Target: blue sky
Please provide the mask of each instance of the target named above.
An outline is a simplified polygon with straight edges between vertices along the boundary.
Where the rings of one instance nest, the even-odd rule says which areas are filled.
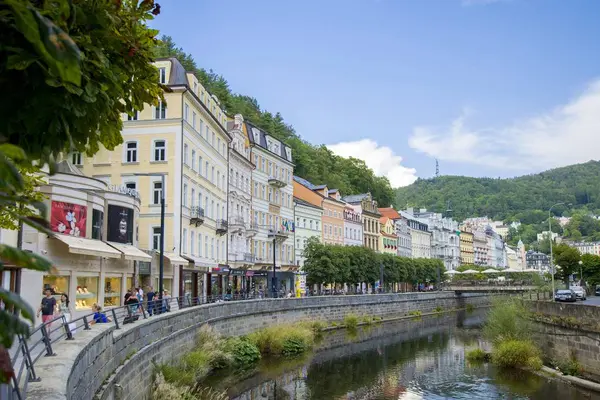
[[[163,7],[153,26],[173,37],[176,43],[194,56],[199,65],[222,74],[235,92],[254,96],[265,110],[280,112],[304,139],[316,144],[326,143],[336,153],[363,158],[377,173],[388,176],[394,187],[408,184],[418,177],[431,177],[435,170],[435,158],[439,159],[441,174],[507,177],[600,158],[600,26],[600,1],[590,0],[306,0],[158,0]]]

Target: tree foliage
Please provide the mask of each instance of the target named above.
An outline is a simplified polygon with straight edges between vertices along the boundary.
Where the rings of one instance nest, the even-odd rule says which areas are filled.
[[[584,279],[591,287],[595,287],[596,285],[600,285],[600,256],[596,255],[589,254],[585,254],[581,256],[582,264],[582,270]]]
[[[14,216],[19,215],[23,217],[32,217],[38,215],[38,209],[29,205],[40,203],[45,199],[45,195],[36,188],[45,183],[40,174],[39,168],[32,165],[24,165],[17,167],[22,179],[22,185],[19,187],[13,187],[11,191],[6,194],[14,200],[2,206],[3,212],[0,213],[0,229],[17,230],[19,227],[19,219]]]
[[[438,272],[442,278],[445,270],[442,260],[435,259],[413,259],[387,254],[381,254],[363,246],[339,246],[320,243],[316,238],[309,238],[304,253],[305,259],[304,270],[307,274],[307,280],[309,284],[334,284],[332,283],[355,285],[361,283],[368,283],[373,284],[380,279],[380,266],[383,265],[384,281],[386,285],[393,283],[412,283],[437,282]]]
[[[121,143],[121,113],[142,110],[144,103],[154,103],[162,94],[155,68],[150,64],[156,32],[144,24],[161,10],[153,0],[87,1],[83,0],[57,0],[50,2],[15,0],[0,0],[0,88],[4,95],[0,109],[0,206],[3,224],[25,223],[49,235],[45,206],[31,189],[36,184],[34,174],[37,167],[47,161],[51,162],[61,151],[73,149],[94,154],[101,144],[110,149]],[[0,383],[10,379],[13,373],[7,349],[11,347],[17,334],[27,334],[34,315],[31,307],[16,293],[0,288]],[[38,255],[0,243],[0,273],[6,263],[33,270],[48,271],[52,264]]]
[[[553,246],[553,264],[561,267],[556,269],[556,276],[564,282],[568,287],[569,279],[569,275],[570,275],[579,271],[579,262],[581,259],[581,253],[575,248],[563,243]]]
[[[154,51],[157,57],[177,57],[186,70],[193,72],[206,89],[218,98],[224,110],[230,115],[241,114],[248,120],[284,142],[292,148],[295,167],[294,173],[299,176],[317,184],[326,184],[331,188],[338,188],[343,195],[371,192],[374,198],[381,206],[390,206],[394,201],[394,193],[387,178],[376,176],[361,159],[337,157],[325,145],[315,146],[305,141],[297,134],[292,126],[284,120],[282,115],[278,112],[274,114],[261,108],[257,99],[250,96],[234,93],[225,78],[211,70],[207,70],[198,66],[192,56],[176,45],[171,37],[164,35]]]
[[[29,158],[36,159],[66,150],[86,151],[90,155],[95,153],[101,145],[111,150],[122,142],[122,113],[132,113],[143,108],[144,103],[156,103],[162,93],[156,69],[151,63],[156,32],[144,24],[159,12],[159,6],[152,0],[137,1],[133,0],[111,1],[60,0],[49,2],[14,0],[1,0],[0,5],[0,35],[2,39],[0,46],[0,86],[4,94],[0,111],[0,131],[3,141],[17,145],[26,151]]]

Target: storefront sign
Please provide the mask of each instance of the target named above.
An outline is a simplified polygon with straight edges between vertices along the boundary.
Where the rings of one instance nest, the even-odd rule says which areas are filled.
[[[149,262],[139,261],[138,264],[138,274],[141,275],[150,275],[150,271],[151,263]]]
[[[231,271],[231,275],[238,276],[243,276],[245,275],[245,271],[243,270],[236,270],[232,269]]]
[[[124,185],[116,185],[112,184],[107,186],[108,190],[114,192],[118,193],[125,194],[138,199],[140,198],[139,193],[138,191],[134,189],[128,188]]]
[[[255,272],[254,274],[254,271],[246,271],[246,274],[244,274],[248,277],[250,277],[254,276]]]
[[[134,212],[133,209],[123,207],[114,205],[108,205],[108,216],[107,221],[108,225],[107,234],[107,240],[109,241],[121,243],[133,243],[133,216]]]
[[[253,275],[255,277],[266,277],[268,273],[266,272],[254,272]]]
[[[78,237],[86,237],[86,230],[87,208],[86,206],[79,205],[63,202],[52,201],[51,206],[51,211],[50,226],[52,231]]]

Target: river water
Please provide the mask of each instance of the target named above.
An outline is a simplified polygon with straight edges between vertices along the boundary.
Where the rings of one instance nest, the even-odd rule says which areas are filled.
[[[211,386],[226,390],[232,400],[315,400],[370,399],[374,400],[453,399],[522,399],[559,400],[600,399],[600,395],[584,391],[557,380],[553,380],[523,371],[501,371],[488,364],[470,364],[464,357],[468,350],[479,345],[479,328],[485,316],[483,309],[471,313],[454,313],[375,325],[350,333],[344,330],[331,331],[325,334],[313,353],[300,360],[263,360],[257,373],[233,376],[215,377],[210,382]]]

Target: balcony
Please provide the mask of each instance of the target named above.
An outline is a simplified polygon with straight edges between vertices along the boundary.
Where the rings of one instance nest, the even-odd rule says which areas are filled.
[[[234,217],[230,218],[229,223],[229,227],[230,231],[234,233],[237,232],[242,232],[245,228],[245,223],[243,217],[236,216],[238,217]]]
[[[256,256],[251,253],[244,253],[243,258],[244,262],[249,263],[250,263],[254,264],[256,260]]]
[[[287,183],[277,177],[273,176],[269,176],[268,181],[269,185],[270,185],[277,188],[282,188],[286,186],[287,184]]]
[[[254,237],[258,232],[258,225],[255,223],[250,223],[247,227],[246,229],[246,233],[247,237]]]
[[[217,220],[216,225],[216,232],[218,235],[222,235],[228,232],[228,222],[225,220],[219,219],[221,220]]]
[[[280,241],[282,241],[286,240],[289,236],[290,232],[284,230],[279,228],[269,228],[268,235],[269,238],[273,238],[273,237]]]
[[[197,227],[203,224],[205,216],[204,215],[204,210],[203,208],[198,206],[193,206],[195,207],[191,207],[190,218],[190,225],[194,225]]]

